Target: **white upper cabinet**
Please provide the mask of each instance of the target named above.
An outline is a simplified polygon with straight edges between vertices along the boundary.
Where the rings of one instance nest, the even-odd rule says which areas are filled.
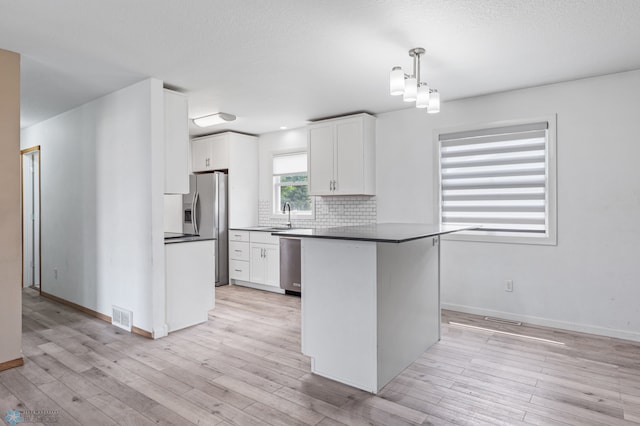
[[[350,116],[320,121],[308,126],[308,168],[310,195],[375,195],[375,118],[367,114],[358,114]]]
[[[188,110],[187,97],[182,94],[164,89],[164,96],[165,166],[165,183],[164,192],[168,194],[184,194],[189,192],[189,141],[188,118]]]
[[[194,173],[218,170],[228,170],[228,223],[230,228],[237,228],[255,226],[258,222],[258,152],[257,137],[231,132],[217,134],[196,138],[191,141],[192,169]]]
[[[211,144],[205,139],[196,139],[191,142],[192,169],[194,172],[203,171],[207,171],[209,165],[211,160]]]
[[[309,127],[308,132],[308,167],[309,193],[312,195],[330,195],[333,189],[334,151],[334,126],[328,123],[323,125],[317,124]]]
[[[192,166],[194,172],[200,172],[229,169],[229,149],[230,133],[223,133],[192,140]]]

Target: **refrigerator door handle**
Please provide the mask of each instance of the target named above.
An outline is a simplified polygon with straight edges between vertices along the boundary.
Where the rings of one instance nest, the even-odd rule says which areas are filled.
[[[198,206],[199,200],[199,194],[200,193],[196,192],[193,199],[192,210],[192,218],[193,222],[194,232],[197,235],[199,235],[199,226],[198,221],[199,211],[198,213],[199,204]]]

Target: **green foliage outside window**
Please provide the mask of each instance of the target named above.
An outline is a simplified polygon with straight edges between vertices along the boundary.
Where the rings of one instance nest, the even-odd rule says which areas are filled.
[[[286,202],[290,203],[292,211],[311,211],[311,200],[308,194],[307,178],[306,174],[293,174],[280,176],[280,209]],[[286,183],[298,183],[298,185],[286,185]],[[299,184],[303,182],[303,186]]]

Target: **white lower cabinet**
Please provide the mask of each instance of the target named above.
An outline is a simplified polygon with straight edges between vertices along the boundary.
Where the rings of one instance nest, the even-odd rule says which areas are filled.
[[[229,273],[230,278],[235,280],[250,281],[250,261],[242,261],[233,259],[229,259]]]
[[[250,254],[249,231],[241,231],[233,230],[229,232],[229,276],[231,280],[249,281],[250,277]]]
[[[279,287],[279,245],[251,243],[251,264],[250,281],[255,283],[272,286]]]
[[[245,286],[282,293],[280,286],[279,260],[279,237],[272,236],[270,232],[243,231],[231,230],[229,245],[229,266],[230,276],[233,284]]]

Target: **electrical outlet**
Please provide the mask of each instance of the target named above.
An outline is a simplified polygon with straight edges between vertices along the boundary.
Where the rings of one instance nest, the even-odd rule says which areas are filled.
[[[513,280],[506,280],[505,283],[505,291],[508,292],[513,292]]]

